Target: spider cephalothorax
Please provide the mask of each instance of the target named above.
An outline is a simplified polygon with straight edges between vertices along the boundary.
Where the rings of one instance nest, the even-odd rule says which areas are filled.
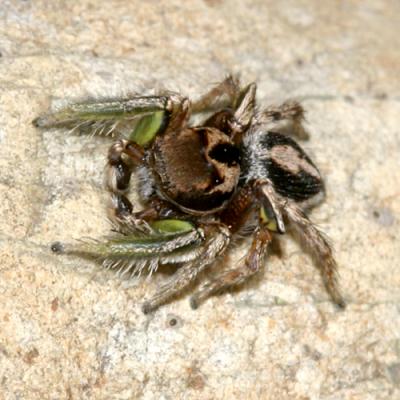
[[[158,136],[152,146],[149,163],[157,181],[160,196],[174,204],[181,209],[189,213],[201,214],[214,212],[222,208],[227,201],[233,196],[238,183],[240,172],[240,151],[228,136],[216,128],[207,127],[188,128],[166,135]]]
[[[113,238],[67,247],[69,252],[100,258],[105,266],[116,270],[122,274],[139,274],[145,269],[152,271],[165,264],[179,264],[176,274],[142,307],[145,312],[150,312],[189,285],[203,269],[211,265],[228,249],[233,238],[245,232],[252,236],[252,243],[242,266],[225,272],[202,285],[191,298],[191,305],[195,307],[210,295],[224,288],[242,283],[260,269],[273,235],[285,233],[288,224],[300,238],[320,268],[328,292],[338,305],[344,306],[344,301],[337,287],[336,264],[327,240],[306,216],[307,210],[321,201],[324,196],[324,186],[318,169],[302,149],[288,134],[304,138],[308,135],[302,126],[303,109],[296,101],[287,102],[277,107],[258,109],[255,100],[256,84],[250,84],[242,89],[237,79],[229,77],[195,102],[175,93],[162,96],[134,96],[130,98],[78,103],[35,119],[34,124],[39,127],[64,126],[78,126],[98,132],[110,132],[121,136],[109,149],[106,178],[106,187],[110,194],[109,216],[118,231]],[[135,169],[140,179],[139,192],[146,209],[136,212],[127,196],[131,175]],[[208,114],[200,124],[194,126],[190,120],[193,113]]]

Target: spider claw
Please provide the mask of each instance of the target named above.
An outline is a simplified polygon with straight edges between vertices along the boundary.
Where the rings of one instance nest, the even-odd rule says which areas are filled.
[[[144,315],[148,315],[152,312],[156,310],[158,307],[153,306],[149,303],[151,302],[145,302],[144,304],[143,302],[141,309]]]
[[[191,306],[192,310],[194,310],[198,309],[199,305],[198,299],[194,296],[192,296],[189,301],[190,305],[190,308]]]
[[[38,117],[32,120],[32,125],[35,127],[40,127],[40,119],[42,118]]]
[[[63,254],[65,252],[65,248],[63,244],[61,242],[57,241],[55,242],[53,242],[50,247],[51,251],[57,254]]]
[[[335,303],[338,309],[343,310],[345,310],[347,306],[347,305],[344,299],[342,298],[338,298],[340,299],[335,299]]]

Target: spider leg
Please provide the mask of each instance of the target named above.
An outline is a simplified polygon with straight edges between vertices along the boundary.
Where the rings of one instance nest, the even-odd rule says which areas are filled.
[[[251,83],[244,88],[241,92],[236,104],[234,117],[236,121],[237,126],[234,130],[238,133],[244,134],[243,133],[249,126],[254,115],[255,110],[256,96],[256,83]]]
[[[260,226],[254,233],[253,241],[244,263],[241,267],[229,270],[201,286],[190,299],[191,308],[196,309],[200,303],[213,294],[229,287],[241,284],[258,272],[263,263],[268,245],[271,242],[272,238],[271,234],[265,226]]]
[[[254,82],[241,89],[238,85],[232,95],[228,96],[229,102],[228,106],[221,104],[218,97],[216,97],[215,103],[212,103],[211,107],[215,110],[218,104],[220,109],[206,119],[202,124],[204,126],[217,128],[232,138],[233,141],[239,145],[243,135],[249,127],[255,112],[255,104],[256,86]],[[195,103],[193,105],[193,109],[200,111],[202,111],[198,108],[207,107],[203,104],[199,105]],[[218,86],[214,89],[217,93],[220,89],[224,89],[227,79],[221,83],[222,87]],[[210,96],[219,96],[212,90]],[[232,77],[228,78],[228,82]]]
[[[86,129],[95,134],[102,134],[107,135],[124,128],[129,131],[128,138],[141,146],[145,146],[151,142],[157,134],[161,134],[169,128],[174,129],[187,121],[190,114],[190,101],[176,93],[169,93],[163,96],[136,96],[120,99],[109,99],[71,104],[57,111],[48,113],[38,117],[32,122],[34,126],[42,128],[57,127],[70,127],[74,129]]]
[[[301,208],[292,201],[288,201],[282,210],[291,224],[295,232],[306,246],[313,257],[321,272],[325,286],[332,299],[339,307],[344,308],[345,306],[345,302],[339,290],[337,270],[337,264],[333,256],[333,252],[327,240],[324,236],[302,211]]]
[[[149,224],[150,231],[146,233],[135,231],[127,232],[123,235],[107,237],[102,240],[82,240],[73,244],[62,245],[55,242],[52,247],[53,252],[63,252],[96,259],[102,262],[104,268],[115,270],[119,276],[131,275],[138,276],[146,269],[150,275],[161,265],[194,262],[203,252],[202,246],[205,240],[203,229],[183,220],[170,219],[155,221]]]
[[[188,286],[195,280],[199,273],[215,261],[218,256],[223,253],[229,243],[230,237],[230,233],[228,228],[222,224],[216,225],[204,225],[206,239],[203,244],[201,252],[195,260],[186,263],[182,265],[167,283],[160,287],[156,294],[150,299],[143,304],[142,309],[145,314],[157,309],[160,305],[165,303],[172,297],[178,294]]]
[[[166,110],[168,111],[172,110],[172,105],[168,96],[135,96],[130,98],[120,99],[109,99],[94,101],[90,101],[71,104],[57,111],[40,116],[33,121],[33,124],[38,127],[46,127],[63,126],[83,122],[115,121],[122,120]]]
[[[282,215],[281,206],[282,201],[276,194],[271,183],[267,181],[256,181],[257,196],[262,206],[260,209],[260,218],[262,222],[266,225],[269,230],[284,234],[286,230]]]
[[[125,193],[129,186],[130,178],[134,167],[139,165],[143,162],[143,158],[145,153],[143,148],[134,142],[124,139],[122,139],[115,142],[109,149],[107,159],[105,183],[107,190],[113,193],[118,194]]]
[[[204,112],[211,111],[215,110],[219,108],[229,107],[234,108],[239,97],[241,93],[241,89],[238,77],[232,75],[228,75],[225,79],[217,84],[203,95],[197,100],[193,102],[192,107],[193,112]]]
[[[131,231],[136,227],[138,230],[149,231],[147,222],[136,213],[133,213],[133,208],[132,204],[126,195],[129,188],[131,175],[134,168],[142,163],[144,155],[144,149],[140,146],[132,141],[124,139],[120,139],[113,144],[109,149],[108,153],[105,177],[105,184],[106,188],[110,193],[110,201],[107,209],[109,218],[117,227],[122,233],[126,230]]]
[[[267,183],[263,181],[255,181],[244,186],[238,191],[232,200],[228,208],[221,213],[220,218],[229,228],[232,234],[238,232],[245,224],[253,208],[254,196],[258,199],[260,212],[259,219],[259,225],[254,233],[252,245],[243,266],[228,271],[203,285],[191,298],[191,304],[192,308],[196,308],[201,302],[214,293],[219,291],[224,288],[240,284],[249,278],[257,272],[261,266],[268,246],[272,239],[270,231],[284,232],[285,228],[281,219],[281,214],[277,211],[279,206],[278,201],[268,187]]]
[[[278,126],[278,130],[282,133],[292,134],[300,139],[309,139],[309,134],[303,125],[304,117],[304,110],[300,103],[293,100],[289,100],[278,106],[270,106],[257,114],[257,118],[261,123],[268,124],[272,123]]]

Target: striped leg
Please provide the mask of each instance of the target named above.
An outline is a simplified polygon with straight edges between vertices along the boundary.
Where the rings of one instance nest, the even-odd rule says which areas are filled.
[[[327,240],[324,236],[313,224],[299,207],[292,201],[286,203],[284,210],[283,210],[296,233],[307,247],[316,263],[320,269],[325,286],[332,299],[339,307],[344,308],[345,306],[345,302],[340,292],[338,283],[337,268],[337,264],[333,256],[332,250]]]
[[[227,288],[241,284],[258,272],[265,258],[267,248],[272,239],[271,234],[266,227],[260,226],[254,234],[253,241],[250,249],[244,263],[241,267],[229,270],[212,280],[206,283],[201,287],[196,292],[191,298],[190,303],[193,309],[197,308],[199,304],[213,294]]]
[[[153,311],[189,286],[196,278],[200,272],[213,263],[220,254],[225,250],[229,243],[230,237],[229,229],[223,225],[205,225],[204,228],[206,239],[202,246],[202,250],[196,259],[190,262],[186,263],[181,267],[177,271],[167,283],[160,288],[154,296],[143,304],[142,309],[145,314]]]

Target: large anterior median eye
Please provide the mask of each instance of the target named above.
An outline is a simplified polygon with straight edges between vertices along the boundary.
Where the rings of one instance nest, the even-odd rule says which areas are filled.
[[[227,143],[223,143],[215,146],[213,148],[209,153],[209,157],[221,163],[227,164],[228,167],[235,166],[240,162],[240,150],[232,144]]]

